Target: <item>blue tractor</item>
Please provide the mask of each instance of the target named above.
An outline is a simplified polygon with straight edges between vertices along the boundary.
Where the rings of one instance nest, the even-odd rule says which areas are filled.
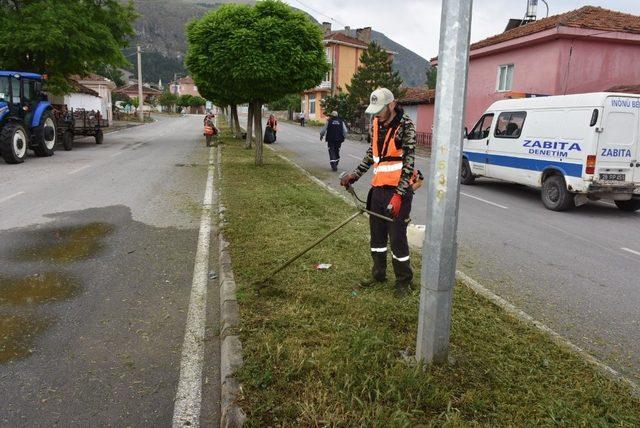
[[[0,71],[0,154],[7,163],[13,164],[22,163],[26,157],[27,149],[32,149],[38,157],[53,156],[57,135],[57,129],[52,107],[42,89],[43,76],[35,73]]]

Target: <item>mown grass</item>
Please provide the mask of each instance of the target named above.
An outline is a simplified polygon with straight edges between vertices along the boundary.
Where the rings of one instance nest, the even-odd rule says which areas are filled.
[[[455,291],[451,344],[454,364],[425,370],[407,363],[403,355],[414,353],[417,325],[418,293],[400,300],[393,297],[392,284],[370,290],[357,288],[357,280],[367,274],[370,265],[366,219],[357,220],[276,277],[269,287],[259,292],[250,284],[353,212],[353,208],[323,190],[267,150],[265,166],[256,168],[252,151],[243,150],[241,142],[224,135],[222,197],[227,210],[225,232],[230,245],[239,291],[245,364],[240,374],[244,387],[243,407],[249,414],[248,426],[365,426],[393,427],[418,426],[522,426],[545,425],[574,426],[640,426],[640,404],[625,388],[599,375],[581,360],[555,346],[546,336],[514,319],[460,284]],[[314,264],[322,262],[334,264],[329,271],[314,270]]]

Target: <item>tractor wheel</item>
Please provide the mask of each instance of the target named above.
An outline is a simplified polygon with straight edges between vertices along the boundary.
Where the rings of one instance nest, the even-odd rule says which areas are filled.
[[[8,164],[18,164],[23,162],[26,157],[28,138],[25,128],[19,124],[15,123],[7,123],[2,130],[0,134],[0,154]]]
[[[104,135],[102,130],[97,130],[95,136],[95,140],[96,144],[101,144],[103,143]]]
[[[35,140],[34,151],[37,156],[44,157],[52,156],[54,153],[54,148],[57,138],[57,131],[55,122],[51,111],[47,111],[43,113],[39,126],[35,130],[34,128]]]
[[[73,142],[74,136],[72,132],[71,131],[67,131],[63,134],[62,139],[63,146],[66,152],[67,151],[71,151],[73,148]]]

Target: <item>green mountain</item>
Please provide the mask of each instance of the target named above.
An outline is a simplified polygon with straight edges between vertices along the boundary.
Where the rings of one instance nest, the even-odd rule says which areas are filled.
[[[160,78],[165,83],[173,79],[174,75],[183,76],[187,73],[183,64],[183,59],[186,52],[186,44],[185,27],[187,23],[226,3],[241,3],[254,4],[253,0],[133,0],[140,16],[135,25],[137,36],[132,42],[132,47],[125,50],[125,54],[132,64],[130,70],[137,73],[137,67],[135,63],[135,45],[140,44],[144,52],[142,57],[144,76],[144,81],[157,82]],[[385,48],[397,52],[394,62],[394,66],[400,73],[406,86],[417,86],[425,83],[425,72],[428,62],[423,58],[390,39],[383,34],[373,31],[372,38]]]

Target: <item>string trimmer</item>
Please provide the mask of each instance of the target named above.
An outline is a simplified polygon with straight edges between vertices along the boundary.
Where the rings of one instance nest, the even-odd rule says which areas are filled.
[[[393,219],[371,211],[366,209],[365,202],[359,198],[352,186],[347,186],[346,189],[352,196],[357,207],[358,211],[345,220],[323,236],[289,259],[266,276],[263,280],[256,283],[259,286],[263,285],[271,278],[308,252],[355,219],[359,216],[365,213],[389,222],[393,222]]]

